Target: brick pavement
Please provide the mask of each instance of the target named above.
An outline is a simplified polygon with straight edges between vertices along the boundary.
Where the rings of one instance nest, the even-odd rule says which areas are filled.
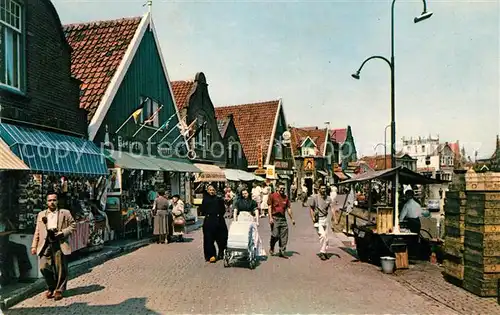
[[[202,253],[201,230],[189,235],[193,239],[190,243],[165,245],[153,244],[126,255],[113,259],[74,279],[69,282],[68,297],[59,302],[45,300],[40,294],[25,301],[4,312],[11,315],[31,314],[151,314],[220,313],[224,314],[245,313],[286,313],[387,314],[458,314],[439,302],[417,294],[379,271],[377,267],[353,261],[353,257],[337,247],[330,249],[331,253],[338,255],[325,262],[319,260],[315,255],[319,245],[306,211],[297,202],[294,206],[297,225],[291,228],[288,250],[292,256],[287,260],[273,256],[252,271],[246,268],[224,268],[222,262],[210,264],[204,262]],[[260,230],[263,240],[267,245],[269,238],[268,226],[262,218]]]

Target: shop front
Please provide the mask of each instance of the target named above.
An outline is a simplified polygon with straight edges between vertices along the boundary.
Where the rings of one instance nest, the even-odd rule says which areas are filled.
[[[219,166],[211,164],[195,163],[194,166],[199,169],[200,169],[200,173],[195,175],[193,183],[192,196],[193,204],[197,206],[201,205],[204,194],[208,185],[213,185],[219,194],[222,194],[224,186],[228,179],[226,177],[224,170],[219,167]]]
[[[32,242],[38,213],[46,209],[46,193],[55,191],[59,196],[59,207],[70,210],[77,223],[77,229],[70,239],[73,252],[89,247],[100,247],[104,242],[107,219],[105,213],[99,210],[96,199],[99,184],[108,173],[104,157],[96,146],[90,141],[61,134],[4,123],[0,123],[0,135],[1,139],[0,150],[0,211],[5,228],[1,235],[8,236],[6,248],[16,248],[15,252],[2,256],[2,277],[4,281],[19,276],[19,269],[13,261],[30,261],[23,266],[32,265],[26,276],[30,278],[40,278],[37,257],[28,254]]]
[[[106,156],[108,160],[109,174],[109,179],[106,189],[107,193],[106,208],[112,228],[123,238],[131,237],[138,238],[144,237],[152,232],[152,205],[159,187],[163,187],[170,196],[178,194],[183,200],[189,192],[190,180],[193,174],[201,171],[186,160],[169,159],[111,150],[106,150]]]

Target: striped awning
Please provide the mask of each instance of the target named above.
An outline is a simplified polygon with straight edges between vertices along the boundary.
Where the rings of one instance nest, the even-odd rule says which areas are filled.
[[[0,140],[0,170],[29,170],[29,167],[11,151],[8,145],[1,139]]]
[[[201,173],[197,174],[195,180],[195,182],[223,182],[227,181],[224,171],[219,167],[215,165],[209,164],[207,164],[195,163],[194,166],[199,169],[200,169]]]
[[[108,174],[105,157],[96,145],[90,141],[83,139],[46,131],[2,123],[0,123],[0,136],[10,148],[12,152],[26,164],[30,170],[45,173],[63,175],[96,176]]]

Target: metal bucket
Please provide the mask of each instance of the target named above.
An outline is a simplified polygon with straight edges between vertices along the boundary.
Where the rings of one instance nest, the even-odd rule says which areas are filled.
[[[387,274],[389,274],[393,273],[395,266],[395,258],[393,257],[387,256],[379,258],[381,259],[381,261],[382,271]]]

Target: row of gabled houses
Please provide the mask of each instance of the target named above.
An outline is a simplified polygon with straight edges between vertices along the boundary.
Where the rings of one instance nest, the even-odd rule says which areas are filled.
[[[160,182],[173,194],[179,194],[187,200],[199,199],[192,182],[200,183],[234,181],[283,180],[289,188],[294,181],[299,186],[318,180],[332,181],[344,178],[349,162],[357,159],[351,127],[324,131],[324,135],[316,128],[292,128],[287,123],[283,99],[278,99],[226,106],[214,105],[210,97],[207,77],[200,71],[193,79],[177,81],[169,76],[151,13],[139,17],[66,25],[62,26],[53,4],[48,0],[43,0],[25,5],[15,0],[8,0],[13,18],[1,22],[5,31],[14,34],[15,43],[4,43],[0,79],[0,123],[1,151],[0,173],[18,170],[29,171],[40,176],[27,179],[34,187],[47,186],[68,190],[61,182],[70,177],[69,184],[85,178],[85,184],[77,186],[95,197],[99,188],[121,197],[107,208],[123,208],[138,201],[132,190],[146,190]],[[98,176],[111,176],[113,185],[104,188],[99,186]],[[0,192],[12,204],[15,199],[6,188]],[[20,182],[10,187],[26,187]],[[313,146],[319,151],[306,151]],[[98,154],[105,152],[106,160]],[[298,131],[311,132],[310,136]]]

